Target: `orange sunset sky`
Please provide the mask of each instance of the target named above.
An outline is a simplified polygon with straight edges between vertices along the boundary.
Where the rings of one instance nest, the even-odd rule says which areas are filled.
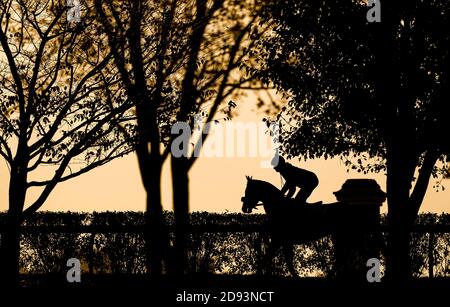
[[[131,154],[126,157],[117,160],[79,177],[58,185],[41,210],[64,211],[104,211],[145,210],[145,193],[141,183],[136,156]],[[241,208],[240,197],[243,196],[246,182],[245,175],[250,175],[255,178],[268,181],[281,189],[281,178],[272,168],[261,168],[260,162],[266,158],[212,158],[200,157],[191,171],[190,178],[191,193],[190,197],[191,211],[232,212],[239,212]],[[335,202],[333,192],[339,190],[343,182],[349,178],[372,178],[377,180],[381,187],[385,191],[385,174],[370,174],[366,176],[353,172],[347,173],[346,167],[337,159],[327,160],[289,161],[293,164],[315,172],[319,178],[319,185],[310,197],[309,201]],[[450,180],[444,180],[443,184],[448,188],[444,191],[437,192],[431,187],[435,181],[431,180],[427,194],[421,209],[422,212],[450,212]],[[253,99],[246,99],[245,103],[238,103],[237,114],[232,121],[250,122],[261,121],[265,114],[256,109]],[[6,164],[3,160],[0,165],[0,211],[7,209],[8,171]],[[170,163],[166,162],[163,173],[163,204],[166,209],[171,209],[170,170]],[[28,196],[28,204],[37,195],[31,191]],[[382,211],[386,212],[386,205],[382,205]],[[211,143],[214,136],[207,140]],[[257,211],[262,213],[262,208]]]

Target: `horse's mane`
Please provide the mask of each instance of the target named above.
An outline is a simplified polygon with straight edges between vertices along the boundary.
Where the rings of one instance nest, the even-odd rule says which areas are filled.
[[[268,182],[262,180],[252,179],[250,180],[254,182],[252,183],[256,183],[262,186],[265,186],[264,189],[269,189],[273,190],[274,194],[276,191],[276,193],[281,194],[281,193],[280,189],[279,189],[272,184]]]

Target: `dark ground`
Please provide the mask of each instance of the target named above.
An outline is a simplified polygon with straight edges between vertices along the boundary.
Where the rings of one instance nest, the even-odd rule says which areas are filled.
[[[0,306],[27,306],[26,300],[33,305],[44,306],[95,306],[165,306],[184,305],[188,306],[215,305],[268,306],[266,305],[283,306],[393,306],[393,304],[400,306],[431,306],[433,302],[440,302],[438,306],[447,306],[450,299],[450,279],[417,279],[407,284],[395,285],[390,285],[383,283],[376,284],[349,282],[316,278],[304,278],[298,279],[274,277],[250,276],[212,276],[193,276],[175,279],[163,278],[158,282],[149,280],[144,277],[135,276],[131,278],[126,276],[97,276],[93,279],[83,275],[81,284],[69,284],[59,276],[42,284],[21,288],[14,296],[19,299],[16,304],[3,305],[0,300]],[[188,302],[181,303],[177,301],[177,295],[182,293],[197,294],[202,293],[210,294],[209,304]],[[245,297],[245,292],[266,300],[239,302],[239,293]],[[34,282],[39,279],[42,283],[42,278],[33,277]],[[273,292],[269,303],[269,292]]]

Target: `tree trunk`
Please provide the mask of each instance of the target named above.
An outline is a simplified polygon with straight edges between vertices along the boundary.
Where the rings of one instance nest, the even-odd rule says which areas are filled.
[[[402,221],[395,220],[390,223],[391,228],[389,233],[387,251],[387,274],[386,276],[388,281],[395,283],[408,281],[411,277],[410,243],[410,238],[409,227]]]
[[[188,164],[187,158],[183,157],[177,158],[171,157],[172,180],[173,194],[173,200],[175,219],[175,273],[181,275],[187,273],[187,243],[189,223],[189,187]]]
[[[159,278],[163,272],[163,263],[164,255],[167,251],[168,245],[168,238],[163,213],[161,201],[161,171],[153,170],[149,177],[149,181],[145,185],[147,188],[147,200],[145,217],[147,226],[145,231],[146,243],[146,247],[147,265],[149,273],[155,278]]]
[[[7,215],[6,228],[6,232],[4,235],[2,247],[2,257],[0,265],[3,277],[0,277],[4,285],[11,288],[18,286],[19,276],[20,239],[20,228],[22,221],[22,214],[24,207],[27,188],[27,176],[25,159],[22,158],[25,151],[19,149],[16,158],[16,164],[12,165],[9,186],[9,207]]]
[[[410,243],[410,228],[412,224],[410,200],[409,195],[412,177],[414,173],[415,165],[404,152],[398,150],[388,159],[387,178],[388,212],[388,222],[389,230],[386,259],[387,261],[387,270],[386,274],[387,280],[394,282],[401,282],[409,280],[411,276]]]
[[[6,225],[6,231],[3,233],[1,245],[0,269],[1,287],[5,287],[9,289],[17,287],[19,280],[19,267],[20,245],[20,227],[21,223],[20,216],[11,210],[8,210]]]

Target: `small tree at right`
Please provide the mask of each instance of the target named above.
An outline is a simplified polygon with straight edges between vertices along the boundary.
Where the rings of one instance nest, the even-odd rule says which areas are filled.
[[[381,22],[370,23],[367,17],[368,7],[366,1],[340,1],[290,0],[268,4],[265,16],[267,22],[272,23],[273,31],[260,42],[261,66],[254,72],[265,81],[274,83],[289,101],[287,107],[277,117],[285,123],[282,135],[284,152],[289,157],[317,158],[341,157],[353,168],[363,172],[371,171],[386,172],[387,179],[389,237],[386,256],[388,280],[405,280],[411,277],[409,250],[410,239],[409,228],[414,223],[428,187],[431,177],[446,173],[445,165],[449,155],[448,126],[450,79],[450,4],[446,1],[386,1],[381,4]]]

